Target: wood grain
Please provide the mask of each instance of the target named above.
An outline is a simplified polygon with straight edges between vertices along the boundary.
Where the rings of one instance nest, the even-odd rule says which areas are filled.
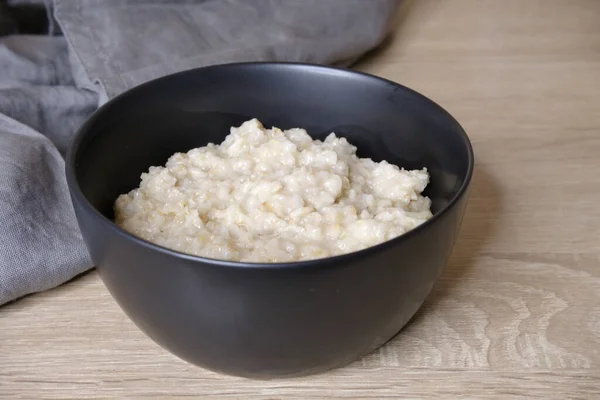
[[[123,315],[93,271],[57,289],[29,297],[0,308],[0,399],[126,398],[131,399],[179,398],[308,399],[334,398],[477,399],[600,399],[600,216],[600,12],[600,0],[425,0],[405,2],[398,18],[398,28],[393,37],[357,68],[397,81],[425,94],[449,110],[463,125],[473,141],[477,162],[470,204],[453,257],[423,309],[400,335],[375,353],[347,367],[313,377],[263,382],[221,376],[186,364],[155,345]]]

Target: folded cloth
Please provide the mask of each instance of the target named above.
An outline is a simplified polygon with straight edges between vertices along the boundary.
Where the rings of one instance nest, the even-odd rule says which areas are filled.
[[[55,20],[48,21],[47,33],[58,32],[65,36],[32,36],[16,35],[0,38],[0,305],[24,295],[53,287],[92,267],[76,224],[65,181],[63,155],[75,130],[99,105],[127,89],[149,80],[182,70],[214,64],[249,61],[285,61],[348,65],[381,42],[386,35],[397,0],[53,0],[13,0],[7,4],[14,8],[23,3],[53,7]],[[11,32],[22,24],[6,18],[12,26],[0,32]]]
[[[56,18],[72,48],[76,65],[75,77],[79,86],[97,90],[109,98],[131,87],[154,78],[178,71],[213,64],[246,61],[290,61],[329,64],[350,62],[378,44],[387,33],[388,23],[395,5],[395,0],[145,0],[132,1],[112,0],[55,0]]]
[[[83,120],[98,107],[98,94],[76,88],[70,71],[66,41],[61,37],[19,35],[0,39],[0,305],[25,294],[52,288],[93,266],[78,230],[64,178],[64,161],[62,156],[72,135]]]

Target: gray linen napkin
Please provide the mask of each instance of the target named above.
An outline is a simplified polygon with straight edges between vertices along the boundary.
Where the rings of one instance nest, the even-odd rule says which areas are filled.
[[[53,287],[92,267],[77,227],[65,184],[63,154],[76,128],[102,103],[127,89],[154,78],[187,69],[214,64],[247,61],[289,61],[347,65],[380,43],[386,34],[397,0],[53,0],[56,28],[51,20],[47,31],[62,32],[63,36],[32,36],[14,35],[0,39],[0,305],[24,295]],[[29,0],[23,3],[41,3]]]
[[[26,294],[48,289],[60,284],[92,266],[77,227],[64,178],[64,162],[62,157],[71,136],[84,119],[96,109],[98,102],[96,93],[76,89],[70,72],[66,43],[63,37],[31,36],[13,36],[0,39],[0,304]]]

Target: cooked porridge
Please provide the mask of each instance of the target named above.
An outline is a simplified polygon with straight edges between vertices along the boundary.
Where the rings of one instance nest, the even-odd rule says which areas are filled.
[[[232,130],[221,145],[212,144],[171,156],[164,167],[150,167],[148,172],[142,174],[139,188],[118,197],[114,206],[117,224],[131,233],[156,244],[185,253],[216,259],[255,262],[285,262],[320,258],[353,252],[390,240],[420,225],[432,216],[429,199],[421,195],[429,181],[427,169],[407,171],[385,161],[377,162],[356,156],[356,147],[332,133],[324,141],[312,140],[305,130],[297,128],[284,131],[277,128],[265,129],[257,119],[253,119]]]

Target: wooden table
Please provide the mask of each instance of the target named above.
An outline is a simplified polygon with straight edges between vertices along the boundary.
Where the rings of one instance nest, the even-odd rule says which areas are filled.
[[[439,399],[600,399],[600,0],[423,0],[404,3],[394,37],[357,68],[403,83],[441,103],[463,124],[474,144],[477,162],[470,203],[453,257],[435,289],[413,323],[387,346],[350,366],[314,377],[264,382],[222,376],[191,366],[162,350],[136,328],[114,303],[94,271],[56,289],[28,297],[0,309],[0,396],[9,399],[141,398],[187,397],[256,399],[389,398]]]

